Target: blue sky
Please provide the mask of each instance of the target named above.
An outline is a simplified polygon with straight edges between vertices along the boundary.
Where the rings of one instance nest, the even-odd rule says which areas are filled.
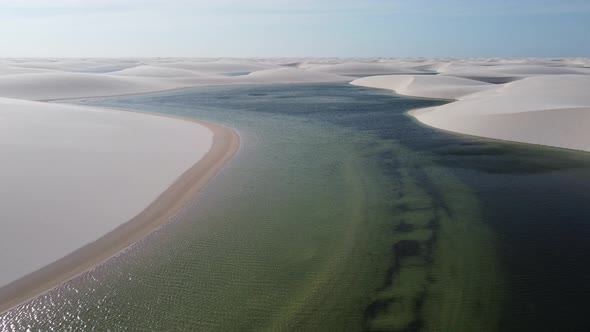
[[[590,0],[358,0],[132,0],[0,0],[0,57],[137,56],[175,56],[202,57],[225,56],[334,56],[347,57],[386,56],[391,57],[480,56],[529,57],[590,56]]]

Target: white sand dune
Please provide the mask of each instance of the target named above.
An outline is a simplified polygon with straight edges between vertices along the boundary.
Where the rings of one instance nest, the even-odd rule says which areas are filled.
[[[441,76],[445,76],[456,77],[479,81],[489,83],[496,84],[500,84],[507,83],[519,80],[528,77],[535,75],[529,75],[513,74],[498,72],[490,70],[484,70],[470,69],[468,70],[463,70],[451,71],[440,74]]]
[[[553,75],[576,74],[590,74],[590,70],[582,68],[569,67],[561,66],[545,66],[534,64],[523,64],[519,65],[505,65],[493,66],[481,67],[478,69],[483,71],[488,70],[494,72],[498,72],[506,74],[521,75]]]
[[[511,113],[564,108],[576,108],[590,106],[590,95],[587,91],[587,87],[590,86],[590,76],[582,75],[551,75],[549,76],[537,76],[502,85],[497,85],[493,89],[470,95],[463,96],[458,102],[438,107],[442,109],[452,109],[452,115],[483,115]]]
[[[416,116],[422,123],[447,130],[478,136],[533,144],[537,144],[579,150],[590,151],[590,107],[582,108],[566,108],[512,113],[490,114],[475,116],[470,115],[456,116],[448,115],[443,118],[435,113]]]
[[[39,100],[60,99],[138,93],[171,89],[179,87],[179,85],[174,83],[152,78],[148,79],[145,78],[83,73],[55,72],[56,73],[38,73],[14,75],[0,75],[0,97],[33,100]]]
[[[56,59],[11,59],[5,63],[7,63],[17,67],[23,68],[44,69],[55,70],[67,72],[105,72],[118,70],[137,65],[140,60],[132,59],[86,59],[82,58],[78,59],[64,59],[58,58]]]
[[[143,210],[174,182],[181,175],[201,159],[211,147],[213,135],[209,129],[196,123],[174,119],[128,112],[113,111],[0,98],[0,136],[2,159],[0,175],[0,193],[2,228],[2,240],[0,244],[0,287],[40,268],[91,242],[134,217]]]
[[[122,70],[109,73],[109,75],[124,76],[152,77],[168,78],[173,77],[197,77],[202,76],[205,74],[190,70],[177,68],[167,67],[162,67],[147,65],[141,65],[135,67],[127,68]]]
[[[237,76],[229,76],[216,74],[211,72],[252,69],[254,65],[246,64],[228,64],[213,63],[214,69],[202,73],[187,69],[142,65],[107,74],[63,72],[57,71],[38,73],[29,73],[0,75],[0,97],[31,100],[47,100],[119,95],[152,92],[200,86],[217,85],[260,84],[310,83],[327,82],[348,82],[353,79],[328,73],[318,72],[288,67],[277,67],[265,65],[260,65],[263,69]],[[201,67],[203,63],[199,63],[193,67]]]
[[[363,78],[353,81],[352,84],[354,85],[393,90],[400,94],[418,97],[444,99],[457,99],[466,95],[494,88],[494,85],[478,81],[448,76],[396,75],[383,75]]]
[[[243,61],[189,61],[177,61],[173,62],[164,62],[156,64],[161,67],[175,68],[188,70],[206,74],[221,74],[245,72],[252,72],[274,68],[276,68],[276,66],[268,64]]]
[[[0,66],[0,75],[12,75],[17,74],[38,73],[47,73],[56,72],[55,70],[47,69],[29,68],[10,66]]]
[[[351,81],[351,78],[330,73],[320,72],[316,72],[309,70],[305,70],[293,68],[277,68],[275,69],[271,69],[258,71],[251,73],[242,79],[244,79],[256,83],[301,83],[334,82]]]
[[[590,94],[586,91],[590,83],[590,75],[544,75],[530,77],[514,82],[501,85],[493,85],[480,92],[465,94],[463,89],[443,81],[424,89],[418,86],[405,85],[399,82],[399,77],[378,77],[361,79],[351,83],[365,86],[387,88],[405,94],[422,97],[442,98],[454,96],[457,101],[442,106],[424,109],[411,112],[419,121],[434,127],[461,133],[498,139],[590,151]],[[416,80],[423,77],[416,76]]]
[[[532,76],[547,75],[565,75],[569,74],[590,75],[590,70],[585,68],[558,66],[546,66],[535,64],[513,64],[509,65],[479,66],[473,65],[454,67],[449,67],[439,70],[444,75],[459,77],[494,83],[506,83]]]
[[[415,64],[411,66],[411,68],[419,71],[432,72],[442,72],[448,65],[449,67],[449,63],[439,62],[435,62],[433,63],[419,64]]]
[[[242,85],[265,84],[288,84],[309,83],[350,82],[353,78],[324,73],[315,72],[293,68],[279,68],[273,69],[263,70],[240,76],[226,77],[220,76],[188,78],[177,78],[169,80],[179,85],[194,87],[199,86],[228,85]]]
[[[313,71],[328,73],[345,76],[348,75],[365,75],[388,74],[408,74],[419,73],[415,69],[399,67],[394,64],[382,63],[339,63],[335,64],[306,64],[299,66],[301,68]]]
[[[277,68],[272,69],[257,71],[246,75],[229,77],[222,77],[218,76],[210,77],[184,78],[178,78],[170,80],[177,84],[187,86],[233,85],[264,84],[286,84],[309,83],[350,82],[353,78],[331,74],[311,71],[293,68]]]

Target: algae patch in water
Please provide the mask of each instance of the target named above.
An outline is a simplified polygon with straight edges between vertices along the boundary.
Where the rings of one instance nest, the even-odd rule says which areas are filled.
[[[392,210],[391,231],[381,235],[383,242],[391,241],[391,253],[382,253],[383,260],[389,259],[390,264],[385,273],[382,285],[365,310],[365,322],[367,331],[496,331],[504,299],[500,265],[497,259],[491,231],[482,223],[475,194],[459,181],[443,169],[427,159],[393,143],[388,143],[386,150],[393,153],[381,154],[388,157],[384,164],[396,169],[389,185],[393,189],[391,201]]]

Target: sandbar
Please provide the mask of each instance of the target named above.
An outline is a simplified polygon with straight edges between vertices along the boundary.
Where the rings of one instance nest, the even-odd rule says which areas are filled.
[[[213,134],[213,141],[209,150],[200,160],[184,173],[167,189],[163,192],[139,214],[105,235],[62,258],[38,270],[0,288],[0,312],[4,312],[53,288],[77,276],[109,259],[169,221],[183,209],[195,196],[222,168],[237,152],[240,144],[239,135],[232,129],[220,125],[199,121],[192,121],[208,128]]]

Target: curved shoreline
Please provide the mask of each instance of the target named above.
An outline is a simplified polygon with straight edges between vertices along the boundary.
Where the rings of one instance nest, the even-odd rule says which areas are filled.
[[[62,258],[36,271],[0,288],[0,314],[10,310],[78,276],[113,257],[168,222],[192,200],[238,151],[240,144],[239,136],[236,130],[216,124],[182,118],[181,120],[194,122],[204,126],[213,132],[213,143],[206,155],[174,181],[172,185],[162,193],[139,214],[95,241],[82,247]],[[149,116],[163,116],[165,115],[145,114]]]

